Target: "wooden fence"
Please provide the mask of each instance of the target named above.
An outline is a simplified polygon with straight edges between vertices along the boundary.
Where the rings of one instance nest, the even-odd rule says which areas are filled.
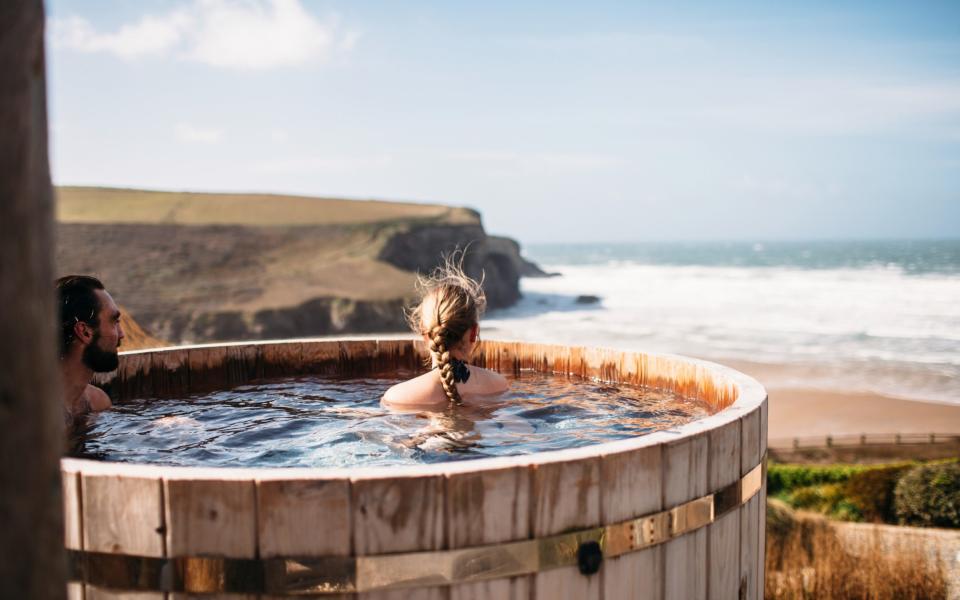
[[[925,444],[941,444],[960,443],[960,434],[936,433],[892,433],[888,434],[850,434],[809,437],[799,437],[783,439],[770,439],[768,446],[773,449],[787,450],[805,448],[831,448],[841,446],[898,445]]]
[[[960,456],[960,434],[950,433],[893,433],[883,434],[830,435],[815,437],[803,437],[769,440],[770,459],[782,463],[870,463],[874,464],[905,460],[935,460]]]

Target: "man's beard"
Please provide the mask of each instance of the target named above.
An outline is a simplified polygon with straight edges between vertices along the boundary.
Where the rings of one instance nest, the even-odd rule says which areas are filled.
[[[108,351],[99,348],[100,335],[98,331],[94,336],[90,343],[84,350],[82,356],[83,364],[95,372],[100,373],[112,372],[117,369],[119,364],[119,358],[116,350]]]

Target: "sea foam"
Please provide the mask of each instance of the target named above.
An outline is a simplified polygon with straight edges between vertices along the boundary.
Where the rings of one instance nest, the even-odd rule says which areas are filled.
[[[838,268],[754,265],[647,264],[601,254],[590,259],[543,265],[546,270],[561,273],[560,277],[522,280],[524,297],[516,307],[490,314],[484,325],[496,338],[611,347],[683,354],[714,360],[742,360],[760,363],[795,365],[795,380],[778,381],[773,384],[875,392],[895,396],[960,404],[960,272],[911,272],[898,265],[869,264]],[[599,304],[578,304],[575,299],[582,294],[602,297]]]

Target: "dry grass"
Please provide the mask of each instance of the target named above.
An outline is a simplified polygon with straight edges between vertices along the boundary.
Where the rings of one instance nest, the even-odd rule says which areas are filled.
[[[426,220],[452,224],[479,224],[479,215],[468,209],[438,205],[263,194],[227,194],[148,191],[144,190],[86,187],[57,187],[56,219],[63,223],[127,223],[193,225],[293,226],[306,225],[366,225],[411,220]]]
[[[125,337],[122,343],[121,350],[126,351],[137,350],[170,346],[171,344],[155,337],[145,330],[136,322],[132,316],[121,307],[121,325],[125,333]]]
[[[826,600],[900,600],[947,599],[947,583],[935,557],[930,557],[921,546],[904,544],[892,552],[877,540],[854,555],[842,545],[829,521],[818,517],[793,515],[784,506],[772,505],[768,522],[766,565],[765,598],[779,600],[811,599]]]

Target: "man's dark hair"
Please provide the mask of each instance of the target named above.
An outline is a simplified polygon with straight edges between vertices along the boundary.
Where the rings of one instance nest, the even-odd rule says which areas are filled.
[[[103,285],[96,277],[81,275],[69,275],[56,280],[56,286],[60,319],[61,343],[60,354],[61,358],[66,355],[71,343],[74,339],[74,327],[77,322],[84,322],[95,328],[99,325],[99,314],[101,307],[96,291],[105,289]]]

